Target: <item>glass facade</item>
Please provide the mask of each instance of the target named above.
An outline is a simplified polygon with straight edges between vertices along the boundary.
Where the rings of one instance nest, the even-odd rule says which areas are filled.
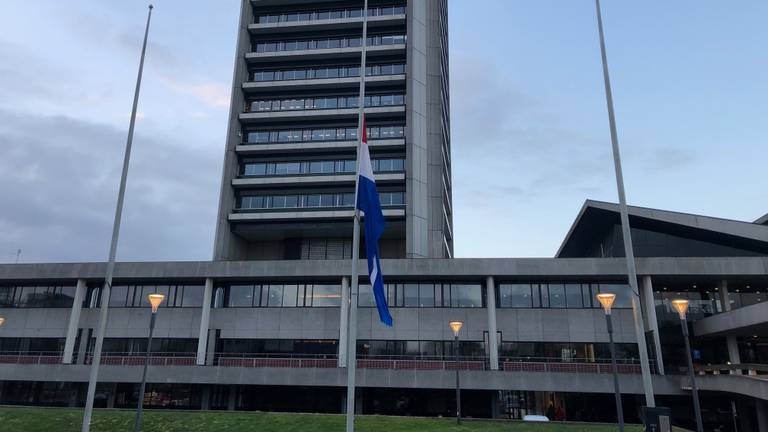
[[[266,130],[246,132],[246,144],[259,144],[301,142],[332,141],[353,141],[358,139],[357,131],[357,127],[347,127],[345,128],[317,128],[295,129]],[[371,126],[367,128],[367,136],[369,140],[384,139],[403,139],[405,126],[401,125],[391,125],[383,126]]]
[[[356,161],[353,159],[345,159],[341,160],[324,160],[277,162],[248,162],[243,164],[242,173],[243,176],[282,176],[305,175],[334,174],[351,174],[356,173]],[[404,158],[387,158],[385,159],[372,159],[372,164],[374,172],[403,172],[405,162]]]
[[[417,283],[385,283],[385,293],[389,308],[411,307],[434,308],[480,308],[485,307],[485,288],[480,284],[467,283],[429,282],[421,282]],[[359,284],[358,306],[363,307],[375,307],[375,301],[371,286],[367,284]]]
[[[610,347],[608,343],[588,342],[541,342],[503,341],[499,346],[499,357],[501,361],[551,362],[603,363],[610,363]],[[624,362],[635,362],[640,358],[636,343],[616,343],[617,360]]]
[[[339,307],[341,303],[341,286],[337,284],[233,284],[217,287],[218,292],[214,299],[214,307]],[[216,297],[220,298],[217,303]]]
[[[75,286],[58,285],[14,286],[0,286],[0,307],[17,308],[70,308],[74,302]]]
[[[273,52],[300,51],[318,49],[336,49],[352,47],[361,47],[362,37],[351,36],[347,37],[336,37],[313,39],[262,41],[253,42],[254,51],[258,53]],[[376,35],[367,37],[367,46],[405,45],[406,41],[406,35],[402,34],[390,34],[388,35]]]
[[[625,284],[597,283],[500,283],[497,290],[497,307],[502,308],[597,308],[601,307],[595,296],[601,292],[609,292],[617,295],[613,308],[631,308],[631,288]]]
[[[204,290],[204,286],[196,284],[142,285],[121,285],[113,285],[110,295],[109,307],[151,307],[147,298],[148,294],[159,293],[165,295],[165,298],[159,307],[202,307]],[[90,287],[93,289],[100,290],[100,287]]]
[[[454,341],[432,340],[357,340],[357,353],[360,358],[381,359],[400,358],[407,359],[438,360],[451,359],[455,358],[454,349]],[[459,346],[459,354],[463,359],[474,358],[481,359],[485,358],[485,345],[484,341],[461,340]]]
[[[351,77],[359,77],[360,65],[349,65],[347,66],[322,66],[307,68],[277,69],[260,69],[252,72],[252,80],[257,82],[314,79],[340,78]],[[393,64],[387,64],[371,65],[366,67],[366,76],[384,76],[405,74],[405,63],[395,63]]]
[[[362,8],[339,8],[337,9],[330,9],[290,12],[279,14],[260,14],[256,16],[256,21],[260,24],[290,22],[318,21],[340,19],[361,18],[363,14]],[[372,7],[368,7],[368,17],[402,15],[406,13],[406,7],[401,4],[395,4],[386,6]]]
[[[272,195],[249,195],[240,197],[238,210],[284,209],[293,208],[352,208],[354,204],[354,193],[318,193],[312,194]],[[405,196],[405,192],[379,192],[381,206],[399,206],[404,205]]]
[[[339,96],[337,97],[295,98],[289,99],[276,99],[258,100],[250,102],[246,107],[246,112],[292,111],[301,110],[317,110],[338,109],[357,108],[359,105],[359,96]],[[403,106],[405,98],[403,94],[384,94],[380,95],[370,95],[364,97],[365,107]]]

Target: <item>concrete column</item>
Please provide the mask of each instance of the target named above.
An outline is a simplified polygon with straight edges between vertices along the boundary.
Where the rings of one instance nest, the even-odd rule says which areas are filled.
[[[491,370],[499,370],[498,348],[497,333],[496,307],[495,298],[495,285],[493,276],[488,276],[486,281],[487,304],[489,344],[489,361]]]
[[[70,313],[67,330],[64,350],[62,360],[62,364],[71,364],[72,362],[74,348],[78,330],[82,305],[87,287],[85,280],[79,279],[77,282],[73,304]]]
[[[719,287],[719,291],[721,303],[721,307],[723,312],[727,312],[731,310],[729,298],[728,284],[727,280],[721,280]]]
[[[760,399],[756,399],[757,423],[758,428],[758,432],[768,432],[768,401]]]
[[[211,329],[207,332],[210,342],[207,346],[207,356],[205,364],[212,365],[214,364],[215,354],[216,350],[217,336],[217,330]]]
[[[77,360],[78,364],[84,364],[86,359],[86,354],[89,342],[90,342],[90,333],[91,329],[83,328],[81,331],[80,343],[78,347],[78,351]]]
[[[115,384],[112,384],[108,395],[107,404],[107,408],[114,408],[116,399],[117,386],[116,382]]]
[[[348,329],[348,322],[350,302],[350,285],[348,277],[343,277],[341,283],[341,304],[340,311],[339,334],[338,357],[338,367],[343,368],[347,366],[347,351]]]
[[[201,410],[210,410],[210,401],[211,385],[204,385],[202,389],[201,396]]]
[[[201,366],[206,364],[206,357],[208,337],[208,332],[210,321],[211,305],[211,301],[213,289],[213,278],[207,278],[205,284],[199,332],[198,346],[196,364]]]
[[[658,323],[654,300],[652,279],[650,275],[646,275],[642,277],[642,298],[643,308],[646,313],[646,319],[645,321],[646,331],[651,331],[652,333],[658,373],[661,375],[665,374],[660,340]]]
[[[727,336],[726,340],[729,357],[730,364],[741,364],[740,354],[739,350],[736,336]],[[733,370],[729,373],[734,374],[741,374],[741,370]]]
[[[235,409],[236,398],[236,394],[238,387],[236,386],[230,386],[229,388],[228,397],[227,410],[230,411],[234,411]]]

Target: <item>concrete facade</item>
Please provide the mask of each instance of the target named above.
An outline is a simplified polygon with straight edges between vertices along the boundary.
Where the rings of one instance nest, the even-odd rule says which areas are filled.
[[[232,96],[214,252],[214,260],[298,259],[299,242],[350,240],[351,231],[339,216],[351,213],[347,209],[307,208],[282,212],[278,219],[273,211],[239,210],[241,196],[287,193],[321,193],[354,190],[354,175],[292,176],[244,176],[244,164],[274,161],[355,159],[356,140],[311,140],[252,143],[247,136],[254,131],[354,127],[357,123],[358,108],[306,109],[249,111],[249,104],[254,101],[317,97],[357,95],[359,78],[354,76],[313,77],[300,79],[254,79],[262,71],[309,70],[314,68],[359,66],[361,49],[343,42],[333,47],[314,45],[305,49],[281,49],[282,44],[331,38],[356,38],[361,34],[362,18],[356,11],[360,2],[349,0],[332,3],[307,0],[283,2],[241,0],[242,6],[234,71]],[[404,160],[402,172],[376,174],[379,187],[404,192],[404,202],[384,214],[391,222],[387,234],[390,244],[384,253],[393,258],[450,258],[453,252],[450,171],[450,156],[447,57],[447,2],[442,0],[385,3],[371,2],[372,13],[368,21],[369,36],[404,35],[408,40],[403,44],[370,44],[367,48],[368,66],[404,64],[402,73],[372,73],[366,77],[366,94],[404,94],[404,105],[366,107],[368,125],[402,125],[404,132],[401,139],[370,138],[373,157],[398,157]],[[279,49],[263,49],[259,45],[276,41]],[[330,8],[341,12],[333,17],[321,16]],[[300,19],[285,15],[302,11],[306,14]],[[316,228],[308,225],[307,220],[320,222]]]

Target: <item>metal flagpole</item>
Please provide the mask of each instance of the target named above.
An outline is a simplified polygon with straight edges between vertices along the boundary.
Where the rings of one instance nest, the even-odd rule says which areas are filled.
[[[138,102],[148,35],[153,6],[150,3],[141,54],[129,128],[119,189],[108,261],[106,271],[105,282],[101,292],[100,315],[92,359],[89,382],[81,432],[89,432],[92,414],[102,347],[108,314],[108,308],[116,255],[128,171]]]
[[[360,234],[360,212],[357,205],[360,171],[360,156],[361,152],[364,122],[364,110],[366,63],[368,0],[364,0],[363,17],[363,25],[361,45],[361,59],[360,76],[358,133],[356,178],[355,187],[355,205],[353,229],[352,273],[350,286],[347,347],[347,392],[346,415],[346,432],[354,432],[355,399],[357,312],[359,288],[359,273],[358,269]]]
[[[600,4],[599,0],[595,0],[605,89],[608,113],[616,179],[619,198],[620,215],[627,268],[628,281],[631,288],[631,296],[635,330],[640,356],[643,385],[647,407],[655,407],[655,402],[651,379],[651,374],[644,330],[644,325],[640,305],[636,271],[625,193],[620,155],[609,74],[607,60]]]

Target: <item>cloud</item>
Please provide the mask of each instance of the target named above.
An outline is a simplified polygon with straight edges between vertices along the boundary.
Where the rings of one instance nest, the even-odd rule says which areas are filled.
[[[7,250],[23,249],[22,261],[102,261],[107,255],[126,134],[124,130],[63,116],[51,117],[14,113],[0,109],[0,146],[3,150],[0,166],[0,200],[3,204],[0,214],[0,260],[6,259]],[[219,147],[197,149],[175,142],[173,138],[137,131],[130,168],[118,257],[122,260],[165,260],[210,259],[219,180]]]
[[[211,108],[224,109],[228,109],[230,102],[230,91],[229,87],[219,83],[210,82],[201,84],[188,84],[166,77],[161,78],[163,83],[173,90],[179,93],[192,96]]]

